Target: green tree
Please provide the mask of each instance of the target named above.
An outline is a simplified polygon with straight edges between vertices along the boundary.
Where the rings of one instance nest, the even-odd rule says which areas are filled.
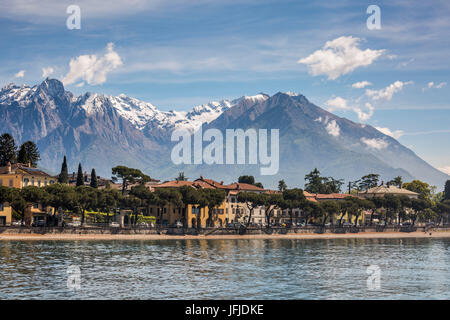
[[[98,180],[95,169],[93,168],[91,172],[91,177],[90,186],[93,188],[97,189],[98,187]]]
[[[450,180],[447,180],[445,184],[443,200],[445,201],[446,200],[450,200]]]
[[[69,183],[68,169],[66,156],[64,156],[64,159],[62,164],[60,173],[58,176],[58,181],[59,183],[63,183],[65,184]]]
[[[306,224],[310,224],[313,220],[317,220],[318,219],[324,215],[323,209],[320,204],[319,202],[307,201],[306,200],[305,207],[303,208],[303,212],[305,216],[305,222]]]
[[[157,188],[155,191],[155,195],[158,199],[157,203],[159,206],[161,216],[160,223],[161,224],[162,224],[163,212],[164,207],[169,204],[171,204],[177,208],[181,207],[183,204],[182,200],[182,196],[180,192],[177,188]]]
[[[0,186],[0,203],[4,203],[7,202],[16,213],[21,217],[22,223],[24,222],[25,212],[26,209],[28,204],[27,203],[25,199],[24,199],[20,189],[6,187],[4,186]]]
[[[401,203],[400,198],[394,195],[388,194],[384,196],[385,203],[384,201],[384,206],[386,210],[385,213],[385,227],[390,219],[391,220],[396,217],[396,215],[401,207]]]
[[[181,200],[183,208],[183,216],[184,218],[183,225],[187,225],[188,224],[187,217],[187,213],[188,205],[192,205],[193,206],[204,202],[203,195],[198,192],[198,190],[190,186],[183,186],[178,189],[181,195]],[[199,216],[198,215],[196,220],[198,225],[200,220]],[[199,225],[198,226],[197,228],[199,228]]]
[[[185,176],[184,172],[179,172],[178,177],[175,178],[176,181],[186,181],[188,180]]]
[[[293,188],[295,189],[288,189],[283,192],[282,195],[284,201],[282,202],[281,206],[289,211],[291,227],[293,223],[293,209],[302,209],[304,208],[306,199],[303,193],[303,190],[298,188]]]
[[[86,211],[89,210],[95,210],[98,206],[98,195],[96,191],[90,187],[82,185],[75,188],[76,196],[76,205],[78,209],[82,216],[81,221],[81,225],[84,225],[85,221]]]
[[[335,179],[332,177],[322,177],[319,170],[316,168],[304,177],[306,182],[305,187],[305,191],[312,193],[318,193],[327,194],[336,193],[340,193],[344,182],[342,179]]]
[[[224,190],[218,189],[201,189],[207,202],[208,210],[207,226],[212,227],[217,219],[217,207],[221,205],[224,201],[226,196],[226,192]]]
[[[255,180],[254,176],[245,175],[238,177],[238,183],[244,183],[253,185],[255,184]]]
[[[122,185],[122,195],[124,195],[128,185],[131,183],[135,183],[137,182],[141,184],[145,184],[146,182],[150,181],[150,176],[146,175],[139,169],[129,168],[125,166],[117,166],[111,169],[113,174],[112,181],[116,182],[121,179]]]
[[[282,194],[269,194],[265,193],[260,195],[260,202],[264,207],[265,216],[266,220],[266,228],[270,228],[271,224],[270,219],[273,215],[273,211],[278,207],[279,208],[283,200],[283,198]]]
[[[40,159],[40,154],[38,149],[35,143],[31,141],[27,141],[21,145],[18,152],[17,161],[20,163],[26,164],[30,163],[31,167],[36,167],[38,162]]]
[[[432,207],[433,211],[437,213],[438,217],[438,224],[439,226],[442,222],[443,224],[444,219],[449,217],[450,213],[450,201],[448,201],[444,202],[437,203]]]
[[[322,189],[323,182],[323,178],[320,176],[320,172],[316,167],[315,169],[305,176],[305,181],[307,181],[305,184],[305,191],[312,193],[321,193]]]
[[[324,227],[329,218],[336,214],[336,213],[340,212],[340,205],[338,201],[332,200],[328,200],[321,202],[321,206],[323,209],[323,219],[322,226]]]
[[[435,188],[431,186],[427,183],[419,180],[413,180],[412,182],[406,183],[403,184],[403,187],[408,190],[415,192],[419,194],[419,198],[425,200],[431,200],[432,195],[433,191]]]
[[[264,204],[263,200],[260,194],[252,192],[240,192],[237,194],[237,198],[238,202],[245,203],[246,205],[249,210],[249,215],[246,223],[247,228],[251,222],[252,216],[253,213],[255,208]]]
[[[77,187],[82,186],[84,186],[84,177],[82,169],[81,163],[79,163],[77,175],[76,185]]]
[[[159,203],[159,199],[154,192],[152,192],[144,185],[143,184],[132,187],[130,191],[130,195],[134,196],[142,201],[142,206],[145,206],[147,209],[149,205],[156,205]],[[136,214],[134,222],[136,223],[138,218],[137,216],[138,212],[136,210],[135,214]]]
[[[417,219],[417,218],[424,214],[425,209],[430,208],[431,206],[431,202],[426,200],[418,198],[420,199],[412,199],[411,202],[411,206],[413,210],[410,214],[412,222],[413,227],[415,223]]]
[[[106,221],[109,225],[110,219],[110,213],[112,212],[114,213],[118,205],[122,202],[122,198],[123,198],[119,192],[115,189],[104,189],[102,190],[98,190],[100,191],[98,195],[98,208],[107,213],[107,221]]]
[[[358,186],[360,190],[367,190],[374,187],[378,186],[379,180],[380,175],[371,173],[371,174],[366,175],[361,178]]]
[[[287,188],[287,186],[284,180],[280,180],[278,184],[278,190],[282,192],[286,190]]]
[[[402,176],[398,176],[388,182],[387,184],[389,185],[393,185],[399,187],[397,188],[402,188],[403,185]]]
[[[57,210],[60,208],[63,210],[68,210],[72,211],[76,210],[77,206],[77,195],[75,191],[75,188],[66,184],[61,184],[57,183],[43,187],[49,196],[49,205]]]
[[[6,166],[9,161],[12,165],[13,164],[17,162],[17,148],[14,139],[10,134],[6,133],[5,133],[0,136],[0,166]]]
[[[374,206],[371,210],[371,215],[369,225],[372,226],[374,214],[378,211],[378,212],[383,208],[385,207],[385,198],[383,197],[374,197],[369,200],[374,204]]]

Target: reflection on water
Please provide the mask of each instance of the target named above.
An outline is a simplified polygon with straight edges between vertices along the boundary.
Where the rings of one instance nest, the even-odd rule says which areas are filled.
[[[0,241],[0,299],[209,299],[450,299],[450,239],[322,239],[318,240],[178,240],[156,241],[41,241]],[[381,268],[381,289],[377,291],[368,291],[366,268],[374,264]],[[81,290],[74,291],[67,288],[67,268],[71,265],[78,265],[81,270]]]

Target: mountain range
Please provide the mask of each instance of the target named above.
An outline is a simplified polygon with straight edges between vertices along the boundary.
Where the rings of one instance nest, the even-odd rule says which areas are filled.
[[[303,95],[290,92],[280,92],[272,96],[262,93],[252,96],[246,96],[233,100],[225,100],[200,105],[187,112],[175,111],[160,111],[154,105],[124,95],[112,96],[87,93],[77,97],[65,89],[59,80],[46,78],[41,84],[33,86],[10,84],[0,90],[0,133],[9,132],[19,142],[31,140],[36,142],[41,153],[40,166],[54,173],[59,171],[63,156],[67,155],[69,169],[75,170],[80,161],[86,170],[94,167],[99,175],[109,177],[113,166],[124,165],[141,169],[153,178],[165,180],[175,178],[181,170],[187,177],[195,178],[201,175],[228,182],[235,181],[240,174],[252,174],[267,187],[275,187],[278,180],[284,179],[289,186],[303,186],[305,174],[317,167],[323,175],[350,181],[355,180],[368,173],[378,173],[384,182],[400,175],[405,182],[416,178],[434,184],[440,189],[450,176],[434,168],[392,137],[386,135],[369,125],[357,123],[337,116],[313,104]],[[174,143],[170,139],[172,130],[182,128],[194,132],[200,128],[215,128],[223,131],[227,129],[279,129],[280,143],[280,162],[278,174],[270,176],[260,175],[259,165],[173,165],[170,156]]]

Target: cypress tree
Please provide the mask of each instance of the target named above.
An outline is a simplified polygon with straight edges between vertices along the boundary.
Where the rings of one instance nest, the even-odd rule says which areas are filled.
[[[37,163],[40,159],[40,154],[37,147],[35,143],[31,141],[27,141],[21,145],[18,152],[17,161],[20,163],[26,164],[30,163],[32,167],[36,167]]]
[[[81,163],[79,163],[77,177],[76,186],[82,186],[84,185],[84,181],[82,169]]]
[[[14,139],[10,134],[6,133],[0,136],[0,166],[6,166],[9,161],[12,165],[13,164],[17,162],[17,148]]]
[[[447,180],[445,184],[444,195],[444,200],[450,200],[450,180]]]
[[[59,183],[63,183],[65,184],[69,183],[68,169],[67,164],[66,156],[64,156],[64,159],[62,164],[61,171],[58,177],[58,181]]]
[[[98,188],[98,182],[96,173],[94,167],[91,172],[91,177],[90,186],[93,188]]]

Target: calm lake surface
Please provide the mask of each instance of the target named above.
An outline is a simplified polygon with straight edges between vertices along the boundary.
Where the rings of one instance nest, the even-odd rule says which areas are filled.
[[[450,299],[450,239],[366,239],[304,240],[188,240],[142,241],[0,241],[0,299]],[[378,265],[381,271],[380,290],[368,290],[366,268],[371,265]],[[74,265],[80,267],[80,290],[68,289],[68,267]]]

